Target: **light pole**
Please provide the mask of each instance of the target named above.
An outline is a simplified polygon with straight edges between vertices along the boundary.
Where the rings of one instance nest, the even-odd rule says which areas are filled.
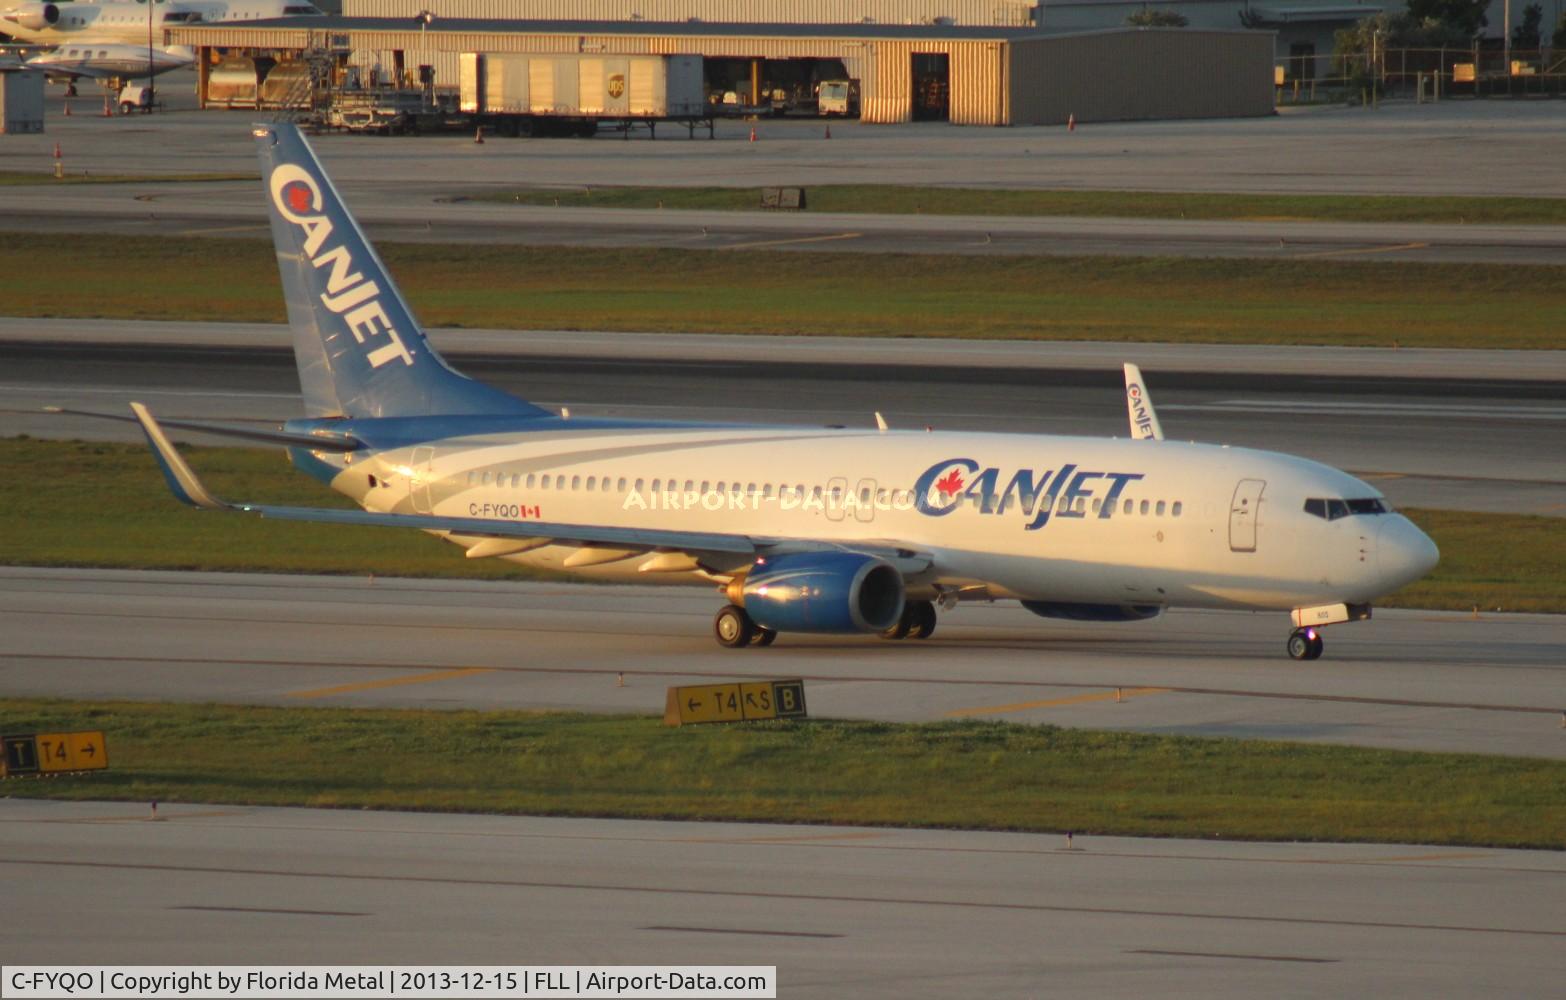
[[[148,66],[149,70],[147,92],[147,105],[145,110],[149,112],[155,100],[155,70],[153,52],[153,14],[156,0],[147,0],[148,16]]]

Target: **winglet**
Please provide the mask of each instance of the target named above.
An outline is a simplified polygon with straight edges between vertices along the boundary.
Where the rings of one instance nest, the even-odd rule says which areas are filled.
[[[234,509],[230,505],[217,498],[207,490],[177,451],[146,407],[138,402],[131,402],[130,406],[146,436],[168,484],[177,499],[186,504],[207,509]]]
[[[880,411],[876,411],[874,415],[879,433],[883,433],[887,432],[889,428],[888,424],[883,415]]]
[[[1164,435],[1139,368],[1136,364],[1124,363],[1124,368],[1127,404],[1131,438],[1141,440],[1164,440]]]

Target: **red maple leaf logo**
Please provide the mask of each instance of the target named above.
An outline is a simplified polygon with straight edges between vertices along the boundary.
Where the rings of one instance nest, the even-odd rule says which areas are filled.
[[[935,483],[936,489],[946,497],[951,497],[964,487],[964,482],[960,472],[954,468]]]
[[[285,193],[288,202],[293,211],[301,214],[308,211],[312,208],[311,194],[308,187],[300,182],[288,186]]]

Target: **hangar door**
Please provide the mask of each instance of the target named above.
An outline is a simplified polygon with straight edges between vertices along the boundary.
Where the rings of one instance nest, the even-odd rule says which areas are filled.
[[[950,75],[949,56],[944,53],[915,53],[911,55],[912,101],[912,118],[916,121],[950,121]]]

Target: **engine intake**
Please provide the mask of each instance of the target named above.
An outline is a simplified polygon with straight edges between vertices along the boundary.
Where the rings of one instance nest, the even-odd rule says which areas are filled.
[[[6,14],[4,19],[30,30],[40,30],[54,25],[59,21],[60,13],[58,6],[51,3],[21,5]]]
[[[781,632],[816,632],[825,633],[880,632],[896,624],[902,613],[905,595],[901,573],[882,559],[849,551],[794,554],[758,559],[755,567],[739,586],[738,602],[759,625]]]

